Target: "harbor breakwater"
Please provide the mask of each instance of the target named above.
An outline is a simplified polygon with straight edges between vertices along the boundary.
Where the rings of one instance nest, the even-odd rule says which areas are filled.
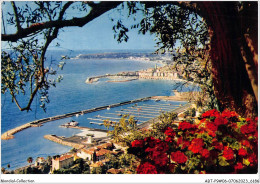
[[[99,81],[99,79],[104,78],[127,78],[127,80],[122,80],[120,81],[125,82],[138,79],[142,79],[159,80],[182,80],[184,79],[180,79],[180,77],[179,73],[167,70],[162,67],[160,68],[150,68],[145,70],[130,72],[122,72],[115,74],[109,74],[91,77],[90,77],[86,79],[85,83],[91,83]],[[114,82],[116,82],[115,80]]]
[[[64,139],[60,137],[55,135],[45,135],[44,138],[49,140],[63,145],[72,147],[76,149],[83,149],[81,148],[85,147],[85,145],[78,143],[69,142],[64,140],[62,140]]]
[[[74,112],[56,116],[45,118],[38,120],[33,121],[20,126],[13,129],[7,131],[1,135],[1,139],[4,140],[14,139],[14,134],[23,130],[27,128],[34,127],[38,127],[43,125],[41,124],[48,122],[66,118],[82,114],[90,113],[93,112],[98,111],[109,108],[120,106],[133,103],[149,100],[153,97],[146,97],[144,98],[143,98],[132,100],[114,104],[108,105],[90,109]]]

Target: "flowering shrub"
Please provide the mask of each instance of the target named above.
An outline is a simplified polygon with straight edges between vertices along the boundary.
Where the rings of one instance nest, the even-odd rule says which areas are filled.
[[[175,129],[168,127],[164,130],[164,136],[159,138],[147,137],[141,140],[136,140],[132,142],[129,152],[139,157],[141,161],[136,171],[137,173],[142,174],[178,173],[257,173],[258,153],[258,131],[257,118],[242,118],[234,111],[225,110],[221,113],[214,109],[202,114],[199,122],[195,124],[187,121],[180,122],[177,128]]]

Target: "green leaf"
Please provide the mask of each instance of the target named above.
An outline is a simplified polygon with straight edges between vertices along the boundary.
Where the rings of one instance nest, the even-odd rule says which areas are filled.
[[[240,143],[237,141],[234,142],[229,146],[233,149],[239,150],[241,147]]]
[[[228,166],[229,164],[223,156],[219,156],[218,158],[219,162],[219,165],[224,166]]]
[[[247,159],[243,159],[243,164],[247,166],[251,165],[250,164],[250,161]]]

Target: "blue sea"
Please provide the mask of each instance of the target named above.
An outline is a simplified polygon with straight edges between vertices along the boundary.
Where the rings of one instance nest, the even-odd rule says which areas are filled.
[[[1,133],[34,120],[53,116],[92,108],[150,96],[163,95],[173,95],[172,89],[177,85],[174,81],[160,80],[136,80],[128,82],[118,83],[108,83],[104,79],[92,84],[86,84],[85,81],[88,77],[107,74],[108,73],[113,74],[124,71],[135,71],[150,68],[155,66],[154,62],[113,59],[102,59],[98,60],[90,59],[68,59],[63,70],[58,73],[63,76],[63,80],[54,87],[50,88],[49,94],[50,102],[47,106],[47,111],[45,112],[38,106],[39,96],[34,101],[32,105],[32,111],[28,112],[20,112],[13,102],[12,104],[10,94],[1,95]],[[34,161],[38,157],[45,157],[65,153],[72,148],[49,141],[42,137],[47,134],[55,134],[61,136],[71,136],[80,132],[81,130],[60,128],[59,125],[74,120],[79,121],[79,126],[83,126],[95,128],[103,128],[98,125],[90,124],[89,117],[94,117],[97,115],[103,115],[108,116],[107,110],[75,117],[68,118],[46,123],[41,127],[35,127],[26,129],[14,135],[14,139],[1,141],[1,166],[6,168],[7,164],[10,164],[12,170],[27,165],[27,157],[33,157]],[[47,60],[57,64],[60,60],[60,55],[68,55],[73,58],[79,54],[98,53],[105,51],[48,51],[47,56]],[[109,112],[114,112],[123,108],[129,108],[131,105],[123,107],[111,108]],[[138,105],[157,104],[153,101],[139,102]],[[177,105],[181,102],[172,102],[172,105]],[[22,100],[27,98],[21,97]],[[140,118],[143,122],[145,119]],[[163,103],[170,103],[168,102],[160,102]]]

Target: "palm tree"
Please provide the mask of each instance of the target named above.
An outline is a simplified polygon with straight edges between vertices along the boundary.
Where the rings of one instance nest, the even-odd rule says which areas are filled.
[[[33,158],[32,157],[28,157],[27,160],[27,161],[29,164],[33,162]]]

